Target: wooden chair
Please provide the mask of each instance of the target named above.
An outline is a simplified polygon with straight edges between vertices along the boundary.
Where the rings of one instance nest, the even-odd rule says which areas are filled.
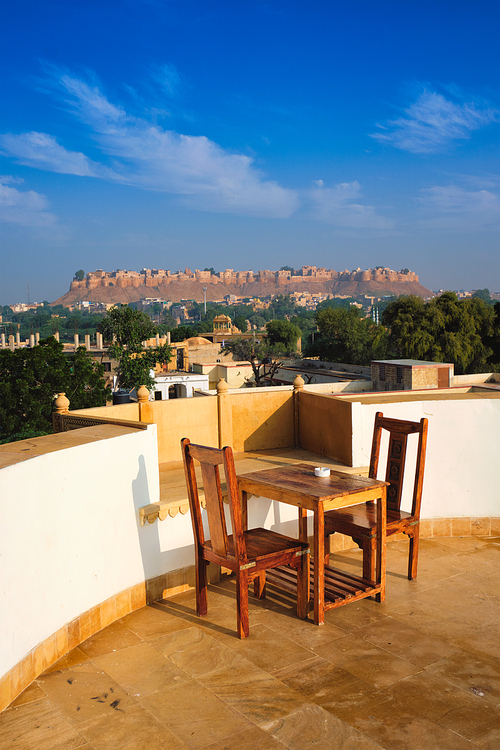
[[[389,445],[385,480],[391,484],[387,489],[387,536],[401,532],[409,537],[408,579],[413,580],[417,575],[420,511],[425,460],[428,420],[423,417],[419,423],[384,417],[380,411],[376,413],[369,472],[370,478],[377,478],[382,429],[389,432]],[[325,512],[325,560],[328,561],[330,545],[329,535],[336,532],[349,536],[363,549],[363,577],[371,581],[375,581],[376,539],[376,507],[373,501]],[[411,513],[400,509],[402,493],[408,435],[418,433],[418,441]]]
[[[239,638],[249,636],[248,585],[253,579],[255,597],[265,598],[265,570],[288,564],[297,570],[297,614],[302,620],[307,616],[309,599],[309,547],[307,543],[261,528],[247,530],[243,528],[241,505],[234,465],[233,453],[230,447],[219,449],[192,444],[185,437],[181,442],[195,543],[196,585],[197,614],[201,616],[207,614],[207,564],[212,561],[236,573],[237,603],[237,628]],[[205,498],[210,538],[205,540],[194,460],[200,463]],[[232,528],[232,535],[227,534],[219,469],[220,464],[224,469]]]

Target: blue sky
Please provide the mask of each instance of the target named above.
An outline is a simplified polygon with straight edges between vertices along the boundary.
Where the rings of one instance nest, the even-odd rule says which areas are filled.
[[[75,270],[163,268],[270,269],[316,265],[339,270],[383,266],[414,269],[427,288],[500,290],[499,177],[500,69],[500,4],[495,0],[308,0],[0,0],[1,115],[0,120],[0,304],[26,301],[28,283],[32,301],[53,300],[66,292]]]

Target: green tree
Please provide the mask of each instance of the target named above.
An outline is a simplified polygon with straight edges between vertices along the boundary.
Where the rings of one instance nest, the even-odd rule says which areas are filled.
[[[482,300],[486,303],[489,304],[493,304],[493,300],[491,298],[490,292],[488,288],[483,288],[485,289],[475,290],[472,295],[472,298],[477,298]]]
[[[266,323],[266,320],[262,315],[258,314],[254,314],[249,317],[249,322],[253,325],[254,325],[259,329],[264,327]]]
[[[338,307],[319,310],[316,314],[316,319],[319,335],[313,342],[306,347],[306,354],[310,356],[317,356],[324,361],[330,361],[367,366],[371,360],[385,357],[387,349],[387,337],[385,328],[377,325],[370,319],[361,317],[359,309],[355,307],[346,308]]]
[[[290,321],[284,320],[274,320],[266,323],[267,339],[271,345],[279,344],[283,344],[287,351],[295,351],[297,347],[297,342],[301,335],[301,329]]]
[[[247,332],[248,328],[247,320],[245,316],[243,315],[236,315],[234,319],[234,325],[243,333]]]
[[[83,269],[82,269],[75,271],[75,279],[79,281],[80,281],[84,279],[85,273]]]
[[[312,310],[306,310],[305,308],[301,308],[297,315],[291,318],[290,322],[297,326],[301,331],[302,348],[305,349],[309,346],[317,330],[316,317],[315,318],[316,313]]]
[[[150,388],[154,385],[154,378],[150,376],[150,371],[156,364],[169,362],[171,358],[171,347],[166,344],[158,347],[145,348],[144,342],[157,334],[158,330],[147,314],[123,305],[113,307],[98,325],[98,329],[106,342],[111,342],[108,348],[108,354],[118,361],[118,386],[129,389],[143,385]]]
[[[196,335],[196,332],[193,327],[185,325],[181,325],[172,329],[171,334],[171,342],[181,342],[187,339]]]
[[[259,341],[254,338],[249,339],[239,338],[225,342],[219,351],[222,353],[230,352],[236,361],[246,361],[251,363],[254,378],[254,382],[247,381],[248,385],[262,386],[266,385],[268,380],[272,385],[274,376],[279,368],[282,364],[280,358],[286,355],[286,347],[281,343],[277,344],[273,344],[265,340]]]
[[[162,323],[162,325],[167,327],[168,331],[176,327],[176,322],[169,310],[167,310],[163,312]]]
[[[317,312],[323,309],[334,308],[344,308],[348,310],[351,309],[351,303],[355,301],[353,297],[343,299],[339,298],[333,298],[324,300],[316,305],[316,312]]]
[[[430,318],[426,320],[425,304],[421,298],[415,295],[401,297],[386,307],[382,314],[382,323],[390,329],[389,339],[391,356],[395,358],[425,359],[433,347],[434,337],[430,329],[431,325]]]
[[[111,392],[104,379],[104,365],[94,360],[83,346],[79,346],[74,354],[65,357],[69,359],[70,371],[70,377],[65,392],[70,402],[70,409],[82,409],[105,405],[107,400],[111,400]]]
[[[459,300],[454,292],[446,292],[425,304],[419,297],[402,297],[388,306],[382,316],[382,321],[390,330],[390,351],[392,357],[414,358],[426,361],[440,361],[454,364],[456,374],[472,373],[496,369],[494,344],[496,335],[497,321],[495,307],[487,304],[479,297]]]
[[[487,339],[486,343],[491,348],[492,354],[489,359],[491,371],[500,371],[500,301],[496,301],[493,306],[494,312],[494,317],[492,323],[492,329],[491,334]]]
[[[272,318],[279,319],[284,319],[288,316],[295,314],[297,307],[295,303],[291,300],[290,295],[279,295],[272,300],[269,306],[269,311]]]
[[[110,393],[103,378],[103,366],[93,360],[82,346],[74,354],[68,355],[63,354],[63,345],[51,337],[40,341],[39,345],[32,348],[10,349],[0,350],[0,435],[2,439],[17,434],[20,440],[26,432],[35,431],[46,434],[52,432],[52,419],[53,401],[58,392],[65,392],[70,400],[71,408],[81,408],[105,405]]]

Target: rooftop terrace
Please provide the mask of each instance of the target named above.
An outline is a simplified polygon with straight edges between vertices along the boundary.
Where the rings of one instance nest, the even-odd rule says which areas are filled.
[[[237,748],[384,748],[431,750],[498,747],[500,690],[498,446],[500,442],[500,391],[470,389],[338,396],[302,381],[302,385],[234,391],[219,386],[217,394],[188,399],[128,404],[59,415],[59,426],[69,431],[0,447],[0,492],[4,510],[0,534],[0,708],[0,746],[37,750],[65,748]],[[252,601],[249,640],[237,641],[233,582],[212,569],[208,618],[197,619],[194,604],[193,539],[178,445],[182,436],[207,445],[233,445],[238,472],[304,460],[361,473],[368,463],[375,412],[415,421],[429,418],[429,437],[422,507],[419,576],[413,583],[405,578],[407,540],[389,543],[386,603],[364,600],[327,613],[325,628],[292,617],[292,603],[274,591],[265,602]],[[297,509],[263,498],[251,498],[250,526],[262,526],[296,536]],[[360,552],[344,549],[345,538],[335,534],[332,555],[352,569],[360,565]]]
[[[500,745],[500,610],[499,537],[422,539],[417,581],[406,580],[406,542],[397,541],[388,543],[387,599],[383,605],[367,599],[326,613],[326,625],[321,628],[295,618],[293,602],[271,588],[266,601],[251,599],[250,638],[240,642],[235,633],[234,579],[228,578],[210,587],[208,616],[197,618],[193,591],[181,594],[130,613],[79,645],[40,677],[0,716],[0,745],[7,750],[54,750],[58,748],[88,750],[174,750],[202,748],[209,750],[268,750],[274,748],[329,750],[496,750]],[[333,555],[336,562],[359,570],[362,554],[354,550]]]

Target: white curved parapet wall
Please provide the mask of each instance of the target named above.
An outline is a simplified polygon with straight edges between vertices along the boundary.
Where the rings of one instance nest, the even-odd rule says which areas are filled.
[[[158,453],[155,424],[142,430],[112,425],[102,425],[3,446],[0,458],[0,492],[3,514],[0,530],[0,578],[2,585],[0,596],[0,680],[12,670],[10,700],[52,662],[82,640],[132,609],[145,604],[145,582],[168,571],[192,564],[192,532],[189,514],[171,519],[169,523],[139,526],[139,507],[159,500]],[[87,620],[97,617],[97,622],[88,622],[88,636],[81,632],[84,612]],[[22,663],[21,672],[31,669],[31,680],[14,669]],[[71,622],[80,630],[72,641]],[[53,658],[49,653],[53,639]]]

